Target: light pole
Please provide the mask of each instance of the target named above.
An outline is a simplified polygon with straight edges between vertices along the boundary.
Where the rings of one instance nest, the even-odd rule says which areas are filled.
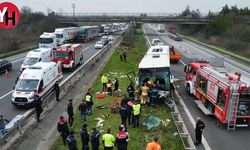
[[[72,4],[73,12],[73,18],[75,18],[75,3]]]

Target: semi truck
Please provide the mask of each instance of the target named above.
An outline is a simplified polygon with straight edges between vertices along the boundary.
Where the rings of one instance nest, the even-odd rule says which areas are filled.
[[[79,31],[79,27],[68,27],[66,28],[59,28],[55,29],[56,38],[57,44],[58,46],[62,45],[66,43],[72,42],[76,39],[78,31]]]
[[[61,65],[63,69],[65,69],[67,68],[71,70],[74,70],[76,66],[83,63],[83,45],[81,44],[67,44],[63,45],[58,48],[53,50],[53,54],[52,61],[55,62],[60,62]]]
[[[112,24],[106,24],[108,25],[104,26],[104,34],[108,35],[112,33]]]
[[[165,32],[165,25],[163,24],[158,24],[158,28],[157,31],[163,33]]]
[[[56,38],[56,34],[54,33],[44,32],[44,33],[40,35],[39,40],[39,48],[56,48],[57,46]]]
[[[186,67],[185,65],[184,71],[186,74],[185,83],[186,89],[188,93],[195,96],[197,105],[202,111],[206,115],[211,115],[216,117],[220,123],[226,126],[228,130],[235,130],[236,127],[245,127],[249,126],[250,122],[250,78],[242,76],[240,72],[229,72],[227,68],[222,65],[217,65],[223,63],[213,63],[206,61],[196,60],[194,61],[190,61]]]
[[[93,40],[97,37],[98,37],[98,35],[99,27],[97,26],[81,26],[79,29],[78,33],[77,31],[77,41],[80,42],[87,42]]]
[[[182,41],[183,37],[181,35],[177,34],[176,29],[176,27],[170,27],[169,31],[168,29],[169,34],[168,32],[169,38],[176,40],[174,41]]]

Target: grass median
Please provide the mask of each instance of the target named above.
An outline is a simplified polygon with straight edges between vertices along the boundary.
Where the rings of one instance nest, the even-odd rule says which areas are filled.
[[[177,133],[177,130],[170,113],[170,109],[166,105],[162,105],[157,108],[142,107],[142,114],[140,118],[140,128],[132,128],[132,126],[128,126],[127,129],[129,133],[129,139],[128,150],[141,150],[145,149],[147,143],[151,141],[151,137],[155,135],[159,135],[161,144],[163,149],[176,150],[180,150],[184,149],[180,138]],[[117,49],[93,85],[94,93],[102,91],[101,79],[102,73],[107,74],[109,79],[113,82],[115,78],[118,78],[120,84],[119,87],[120,90],[119,95],[127,94],[126,90],[128,85],[130,82],[125,74],[131,71],[137,72],[139,63],[142,58],[146,52],[147,48],[144,42],[143,36],[141,30],[139,30],[136,35],[134,42],[134,48],[127,51],[127,62],[121,62],[119,54],[121,50]],[[102,131],[105,133],[107,128],[110,127],[112,128],[112,134],[115,135],[118,131],[118,127],[121,122],[120,116],[118,113],[114,114],[109,107],[110,102],[114,100],[118,100],[122,97],[107,96],[103,99],[98,99],[94,98],[94,108],[93,115],[88,115],[87,118],[88,130],[91,134],[91,128],[95,126],[97,122],[93,118],[100,117],[105,120],[102,128],[98,127],[98,131]],[[153,115],[165,120],[170,119],[170,124],[166,127],[161,124],[157,127],[149,129],[141,124],[144,118],[151,115]],[[81,149],[80,133],[79,133],[81,125],[84,123],[79,121],[79,111],[77,110],[75,114],[75,120],[73,130],[75,131],[75,135],[79,149]],[[68,148],[63,145],[61,138],[62,137],[58,137],[55,142],[50,149],[53,150],[64,150]],[[109,120],[101,117],[106,114],[111,115]],[[106,107],[103,109],[98,109],[95,107],[99,105],[103,105]],[[102,145],[100,145],[100,149],[104,149]],[[83,93],[87,93],[84,90]],[[95,97],[95,95],[92,96]]]

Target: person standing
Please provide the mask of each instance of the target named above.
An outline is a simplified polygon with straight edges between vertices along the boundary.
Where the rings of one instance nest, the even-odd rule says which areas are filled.
[[[133,121],[134,119],[133,124],[133,128],[139,127],[139,118],[141,111],[141,106],[139,102],[137,100],[136,103],[132,106],[133,110]]]
[[[153,84],[151,88],[150,89],[150,105],[152,106],[156,106],[156,105],[158,101],[158,95],[159,97],[158,93],[158,89],[156,84]]]
[[[35,106],[36,116],[37,122],[40,122],[40,116],[43,111],[42,105],[42,101],[38,94],[35,92],[34,98],[35,100],[34,99]]]
[[[127,89],[127,93],[128,91],[129,98],[134,98],[134,90],[135,92],[134,86],[132,81],[128,86]]]
[[[82,128],[80,130],[81,139],[82,145],[82,150],[88,150],[89,148],[89,144],[88,146],[89,142],[89,134],[87,130],[87,124],[83,124]]]
[[[3,115],[0,115],[0,139],[3,137],[6,131],[5,132],[5,127],[8,122],[9,124],[9,121],[8,120],[3,118]]]
[[[148,143],[146,147],[146,150],[161,150],[161,146],[159,140],[160,139],[156,136],[155,136],[152,142]]]
[[[200,117],[197,117],[196,122],[195,134],[196,140],[195,145],[197,145],[201,144],[202,140],[202,132],[205,127],[205,125],[203,121],[201,121]]]
[[[149,88],[147,87],[147,83],[144,83],[144,85],[141,89],[142,93],[141,98],[141,104],[146,104],[146,100],[147,102]]]
[[[123,131],[123,127],[119,126],[119,131],[116,135],[116,143],[115,141],[117,148],[117,150],[127,150],[128,134],[127,136],[126,132]]]
[[[141,92],[140,93],[141,89],[140,85],[137,81],[135,84],[135,92],[136,100],[140,100],[140,96]]]
[[[107,85],[106,83],[108,95],[111,95],[112,97],[112,83],[109,79]]]
[[[87,109],[87,105],[85,101],[83,99],[82,102],[79,106],[78,108],[80,112],[80,121],[82,121],[82,118],[85,123],[86,121]]]
[[[91,96],[90,92],[87,92],[86,96],[85,97],[86,102],[87,106],[87,114],[88,114],[92,115],[93,105],[92,94]]]
[[[114,146],[115,139],[114,135],[111,134],[111,128],[108,128],[107,131],[107,133],[102,136],[102,141],[104,146],[104,150],[113,150],[113,146]]]
[[[67,106],[68,120],[70,127],[74,126],[73,125],[74,119],[74,112],[73,108],[72,99],[70,99],[69,102],[68,106]]]
[[[54,86],[54,88],[56,96],[56,101],[60,101],[59,97],[60,93],[60,89],[58,81],[57,80]]]
[[[99,139],[101,134],[99,134],[101,133],[97,131],[95,126],[94,128],[93,126],[93,131],[91,135],[91,140],[92,150],[99,150]]]
[[[125,125],[126,127],[127,114],[126,105],[123,104],[120,109],[119,111],[121,118],[121,124]]]
[[[132,107],[134,103],[131,98],[130,100],[129,98],[129,100],[126,105],[127,116],[128,124],[130,125],[132,121],[132,125],[133,123],[133,117],[132,113],[133,109]]]
[[[101,78],[101,82],[103,86],[103,92],[106,91],[106,86],[108,82],[108,81],[107,77],[103,74]]]
[[[61,136],[63,141],[64,145],[66,145],[66,139],[69,134],[69,131],[67,122],[65,118],[63,117],[65,116],[60,116],[60,118],[58,122],[57,123],[57,129]]]
[[[123,59],[126,64],[126,62],[127,54],[125,49],[123,49]]]
[[[78,150],[76,142],[74,135],[74,131],[70,131],[68,136],[67,137],[66,141],[68,146],[69,150]]]
[[[119,86],[119,82],[117,78],[115,78],[114,87],[114,95],[116,96],[120,95],[118,93]]]

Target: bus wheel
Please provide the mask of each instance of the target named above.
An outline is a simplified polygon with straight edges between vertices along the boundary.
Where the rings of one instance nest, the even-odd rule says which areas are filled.
[[[186,89],[188,94],[191,95],[191,93],[190,90],[191,92],[190,86],[191,85],[187,84]]]

